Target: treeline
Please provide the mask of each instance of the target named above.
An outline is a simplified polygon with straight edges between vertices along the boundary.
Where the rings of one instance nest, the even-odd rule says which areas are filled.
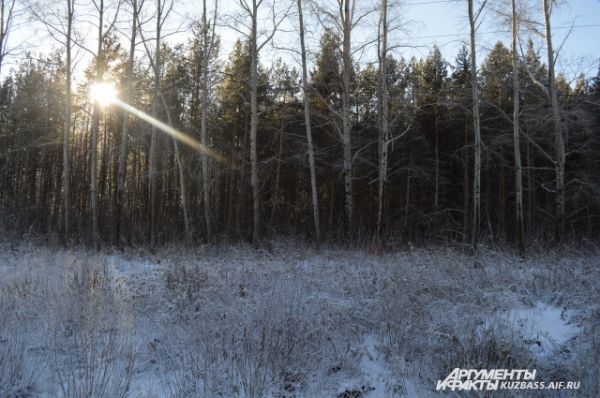
[[[451,63],[434,47],[425,59],[404,59],[396,50],[385,53],[385,82],[378,63],[346,63],[343,38],[331,32],[323,33],[305,87],[301,70],[280,60],[268,66],[259,62],[253,79],[253,40],[239,40],[225,62],[218,61],[218,36],[213,36],[209,52],[204,44],[215,31],[198,25],[190,42],[172,47],[160,41],[149,66],[147,59],[132,59],[113,33],[103,33],[98,53],[68,97],[65,88],[68,68],[63,50],[38,59],[27,58],[2,81],[0,91],[0,217],[4,230],[65,237],[65,163],[69,168],[69,215],[67,240],[111,244],[132,244],[206,240],[228,237],[259,240],[261,236],[285,234],[323,240],[432,241],[472,241],[472,233],[495,242],[514,242],[517,238],[515,158],[513,136],[514,85],[511,49],[498,42],[482,61],[477,75],[481,141],[479,229],[472,229],[474,168],[473,123],[470,53],[465,47]],[[582,76],[573,83],[558,73],[556,84],[562,132],[565,140],[565,229],[556,229],[556,174],[551,99],[546,91],[549,75],[547,67],[530,41],[524,56],[519,56],[520,148],[524,236],[530,240],[595,238],[600,231],[600,71],[594,79]],[[98,78],[115,83],[120,99],[206,145],[207,151],[186,145],[117,106],[101,108],[90,99],[87,91]],[[382,142],[386,148],[385,184],[381,184]],[[386,136],[382,137],[382,97],[386,102]],[[68,126],[67,152],[64,147],[66,115],[71,114]],[[256,177],[253,173],[252,145],[256,146]],[[311,146],[307,144],[306,121],[311,125]],[[310,151],[314,161],[314,187],[311,176]],[[256,121],[256,140],[251,139]]]

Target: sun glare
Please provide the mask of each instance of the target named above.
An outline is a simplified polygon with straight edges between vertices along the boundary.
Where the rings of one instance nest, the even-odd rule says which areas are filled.
[[[98,83],[91,86],[89,91],[91,99],[97,102],[102,106],[105,107],[109,105],[114,102],[117,98],[117,93],[116,89],[112,84],[106,83]]]

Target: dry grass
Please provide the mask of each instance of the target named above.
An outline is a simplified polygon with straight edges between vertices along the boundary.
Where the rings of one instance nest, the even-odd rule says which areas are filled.
[[[452,368],[536,368],[541,379],[582,381],[579,396],[592,397],[600,390],[600,296],[600,268],[597,253],[542,250],[531,254],[526,263],[504,251],[486,250],[481,255],[482,268],[473,268],[473,258],[453,248],[414,249],[377,256],[358,250],[323,250],[319,252],[297,243],[272,243],[270,251],[258,251],[246,246],[201,247],[194,251],[168,247],[153,257],[131,251],[117,255],[45,249],[24,245],[0,250],[1,270],[0,310],[12,314],[0,329],[1,338],[17,339],[9,345],[0,340],[0,395],[5,396],[9,382],[17,396],[112,397],[311,396],[340,396],[357,393],[367,396],[434,396],[435,381],[446,376]],[[543,361],[529,351],[529,345],[499,313],[518,307],[531,306],[539,302],[570,310],[581,333]],[[364,344],[373,335],[375,347],[369,351]]]

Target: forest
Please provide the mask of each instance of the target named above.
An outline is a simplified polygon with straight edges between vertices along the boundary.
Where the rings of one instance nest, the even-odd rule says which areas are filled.
[[[190,26],[191,38],[179,44],[165,39],[166,24],[177,6],[172,0],[132,0],[109,4],[96,0],[91,7],[67,0],[51,6],[52,12],[42,13],[42,3],[31,4],[20,16],[40,20],[56,42],[49,54],[27,53],[16,67],[3,70],[0,92],[0,223],[8,233],[44,235],[63,242],[82,242],[98,246],[213,240],[223,237],[260,242],[262,236],[300,236],[313,241],[385,242],[488,242],[515,244],[522,250],[528,243],[593,239],[598,233],[600,174],[600,74],[569,79],[554,67],[559,54],[553,48],[550,18],[555,3],[545,0],[538,16],[514,4],[490,4],[485,11],[496,13],[513,33],[513,43],[497,42],[480,61],[476,57],[476,25],[481,9],[469,2],[472,36],[453,60],[447,60],[435,45],[425,57],[405,59],[392,41],[398,30],[397,5],[384,1],[368,10],[340,0],[338,8],[316,3],[291,3],[281,10],[242,0],[239,14],[226,20],[241,34],[229,54],[220,54],[220,6],[205,3],[200,19]],[[113,84],[121,101],[192,139],[192,144],[165,133],[127,108],[96,103],[88,93],[97,82]],[[284,22],[295,26],[293,49],[302,58],[299,65],[279,57],[263,64],[260,57]],[[374,39],[365,44],[352,35],[362,17],[373,20]],[[305,48],[303,17],[320,27],[317,48]],[[74,52],[84,47],[91,57],[75,76]],[[355,60],[356,46],[371,46],[374,59]],[[83,42],[81,30],[93,32],[97,44]],[[536,46],[530,37],[540,31],[546,48]],[[5,21],[15,1],[2,0]],[[6,43],[11,24],[5,23],[3,39]],[[271,21],[268,32],[256,25]]]
[[[303,398],[424,398],[446,396],[598,398],[600,389],[600,63],[592,34],[600,28],[600,2],[497,0],[0,0],[0,397],[5,398]],[[425,46],[408,15],[432,22],[436,9],[463,33],[437,36]],[[593,54],[584,61],[572,58],[577,31]],[[597,16],[565,24],[564,19],[582,11]]]

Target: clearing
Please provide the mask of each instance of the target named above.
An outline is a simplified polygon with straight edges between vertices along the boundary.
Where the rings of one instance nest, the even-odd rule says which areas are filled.
[[[517,391],[516,396],[595,396],[600,389],[600,258],[596,251],[536,250],[523,263],[512,253],[484,248],[477,268],[472,257],[459,250],[445,247],[413,249],[375,256],[363,250],[327,249],[317,250],[295,242],[273,242],[270,250],[257,250],[244,245],[163,248],[155,256],[131,249],[121,252],[94,253],[84,249],[69,250],[26,244],[0,244],[0,396],[5,397],[242,397],[424,397],[444,395],[435,391],[437,380],[445,378],[455,367],[481,369],[536,369],[538,381],[580,381],[578,391]]]

